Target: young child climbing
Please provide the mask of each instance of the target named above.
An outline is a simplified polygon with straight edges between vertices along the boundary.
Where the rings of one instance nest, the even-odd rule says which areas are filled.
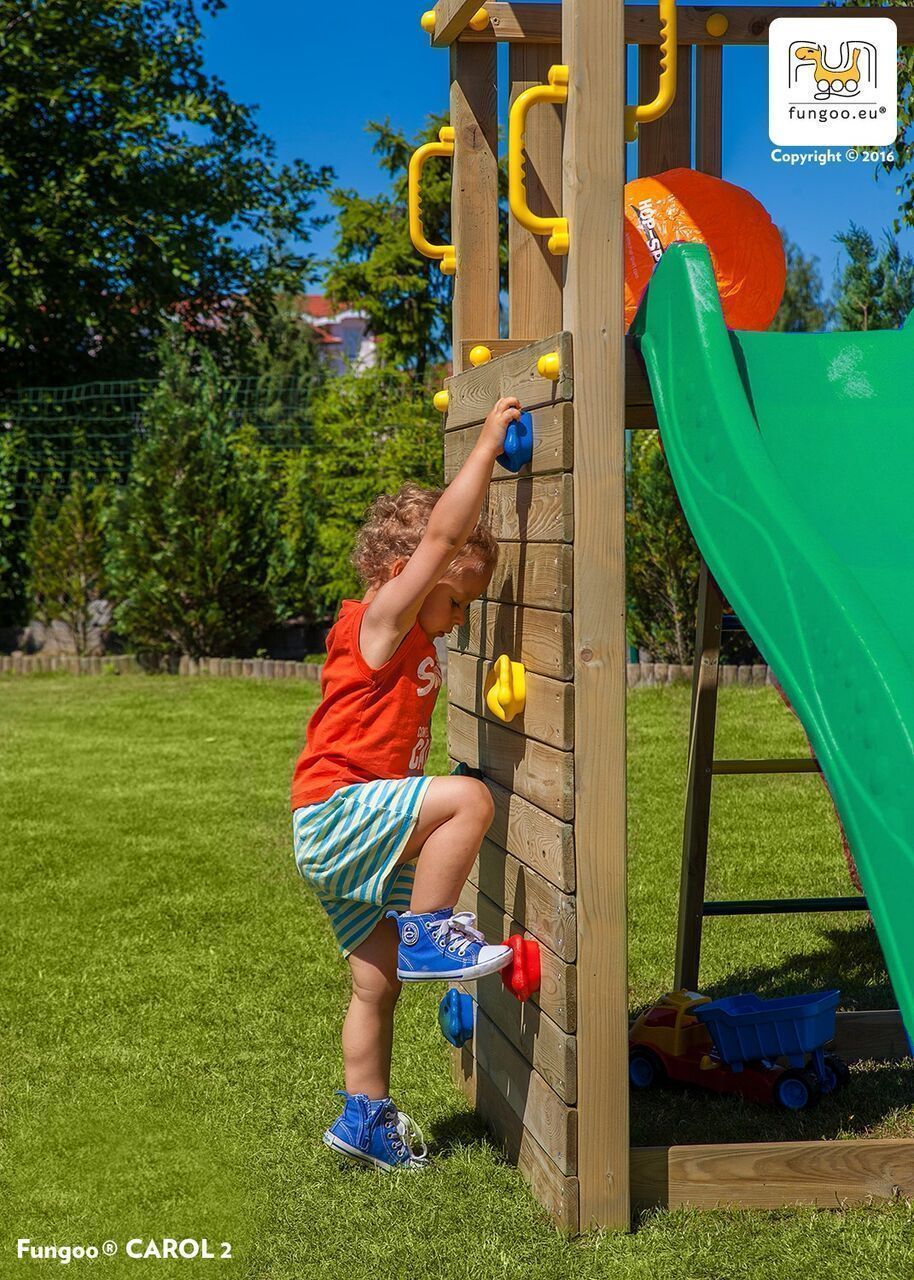
[[[394,1009],[403,981],[453,979],[472,980],[505,967],[513,954],[507,946],[487,944],[471,913],[455,911],[457,900],[493,816],[492,798],[481,781],[464,776],[424,777],[430,742],[430,722],[441,678],[433,641],[463,623],[467,606],[486,589],[497,560],[497,544],[480,510],[509,424],[521,414],[518,400],[504,397],[493,407],[467,460],[443,493],[405,484],[397,494],[376,499],[358,538],[354,561],[366,589],[362,601],[346,600],[328,637],[320,703],[308,725],[306,742],[291,783],[296,865],[325,909],[350,970],[352,993],[342,1032],[345,1085],[343,1111],[323,1135],[328,1147],[385,1170],[425,1165],[428,1155],[419,1130],[389,1097]]]

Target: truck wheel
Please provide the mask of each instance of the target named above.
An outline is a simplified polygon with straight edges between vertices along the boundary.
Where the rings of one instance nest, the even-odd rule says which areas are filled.
[[[846,1063],[841,1059],[833,1055],[826,1055],[824,1059],[825,1073],[825,1080],[821,1083],[824,1093],[840,1092],[850,1083],[850,1072]]]
[[[629,1060],[629,1078],[631,1086],[638,1090],[646,1090],[661,1085],[666,1080],[666,1074],[663,1066],[658,1057],[649,1050],[642,1048],[635,1048],[630,1051]]]
[[[779,1077],[774,1087],[774,1098],[777,1104],[787,1110],[796,1111],[813,1107],[819,1101],[821,1094],[821,1086],[815,1073],[806,1068],[785,1070]]]

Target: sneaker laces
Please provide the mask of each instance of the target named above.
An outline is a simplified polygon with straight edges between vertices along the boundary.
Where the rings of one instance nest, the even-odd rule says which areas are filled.
[[[396,1130],[403,1148],[409,1157],[409,1163],[417,1165],[424,1165],[428,1163],[428,1150],[422,1130],[407,1114],[397,1110],[397,1117]]]
[[[468,947],[472,944],[485,944],[484,934],[474,927],[476,919],[475,914],[467,911],[455,913],[448,918],[437,923],[431,931],[436,942],[456,954],[464,956]]]

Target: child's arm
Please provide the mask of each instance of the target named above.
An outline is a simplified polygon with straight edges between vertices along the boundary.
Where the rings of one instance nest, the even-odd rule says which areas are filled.
[[[424,601],[466,541],[478,521],[496,458],[503,449],[507,426],[521,415],[520,403],[515,397],[506,397],[499,400],[486,419],[478,440],[467,459],[432,510],[426,531],[418,547],[399,573],[379,588],[367,608],[362,623],[360,648],[371,650],[372,665],[381,666],[396,650],[405,635],[413,625]]]

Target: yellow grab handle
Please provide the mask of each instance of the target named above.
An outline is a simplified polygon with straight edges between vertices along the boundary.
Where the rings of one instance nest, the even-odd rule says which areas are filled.
[[[439,261],[440,270],[446,275],[454,275],[456,271],[456,248],[452,245],[433,245],[425,238],[421,217],[421,180],[423,168],[427,160],[433,157],[451,158],[454,154],[455,132],[451,126],[443,126],[439,132],[439,141],[423,144],[411,156],[408,169],[408,211],[410,239],[415,249],[425,257]]]
[[[512,214],[524,228],[534,234],[548,236],[548,250],[555,255],[567,254],[569,246],[569,224],[565,217],[542,217],[535,214],[528,208],[525,181],[524,146],[527,114],[533,106],[541,103],[561,105],[567,103],[569,72],[567,65],[555,65],[549,69],[547,84],[534,86],[518,95],[511,108],[509,117],[508,164],[509,204]]]
[[[660,34],[660,70],[658,94],[651,103],[625,107],[625,137],[628,142],[636,141],[638,124],[655,120],[667,112],[675,99],[677,86],[677,23],[676,0],[659,0]]]
[[[505,654],[501,654],[492,667],[486,680],[485,691],[486,704],[494,716],[503,721],[510,721],[524,710],[526,690],[525,669],[522,662],[513,661]]]

